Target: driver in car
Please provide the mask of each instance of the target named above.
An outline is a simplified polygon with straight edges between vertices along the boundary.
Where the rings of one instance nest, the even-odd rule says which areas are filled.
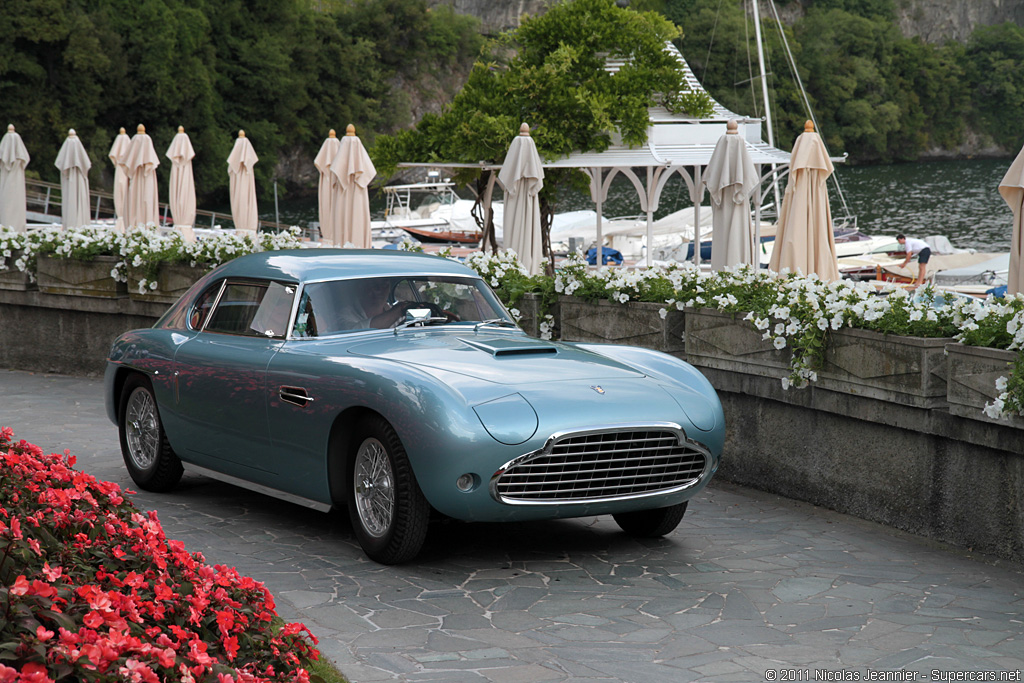
[[[396,302],[392,305],[388,302],[389,280],[382,278],[371,278],[359,283],[355,293],[343,305],[338,315],[342,329],[363,329],[392,327],[403,321],[408,310],[418,308],[437,308],[426,303],[411,301]],[[445,311],[435,311],[432,315],[443,315],[450,320],[459,318]]]

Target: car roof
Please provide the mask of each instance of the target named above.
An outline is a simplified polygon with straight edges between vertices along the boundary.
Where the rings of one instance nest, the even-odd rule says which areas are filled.
[[[475,271],[455,261],[442,257],[414,252],[390,250],[326,249],[317,248],[260,252],[239,257],[224,264],[215,271],[218,277],[257,277],[300,282],[379,276],[408,275],[423,274],[480,277]]]

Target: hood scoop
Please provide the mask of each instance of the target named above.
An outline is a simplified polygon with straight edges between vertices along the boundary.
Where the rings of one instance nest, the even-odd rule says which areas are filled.
[[[459,336],[459,341],[467,345],[499,358],[503,357],[524,356],[556,355],[559,351],[555,346],[543,341],[530,339],[514,338],[509,339],[491,338],[484,340],[463,338]]]

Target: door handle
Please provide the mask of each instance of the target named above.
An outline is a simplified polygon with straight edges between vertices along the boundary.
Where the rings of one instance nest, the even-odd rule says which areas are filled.
[[[316,399],[309,395],[305,389],[300,387],[284,386],[280,387],[279,395],[282,401],[301,407],[305,407]]]

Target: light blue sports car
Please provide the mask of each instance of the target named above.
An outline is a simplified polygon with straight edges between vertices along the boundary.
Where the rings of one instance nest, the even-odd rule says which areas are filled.
[[[533,520],[611,514],[625,533],[659,537],[675,529],[691,499],[716,472],[724,438],[723,412],[715,390],[696,369],[671,356],[635,347],[547,342],[530,337],[520,330],[484,281],[471,269],[445,258],[404,252],[311,249],[260,253],[235,259],[206,274],[151,328],[124,333],[112,346],[105,377],[106,411],[118,427],[125,464],[134,482],[145,490],[168,491],[179,482],[183,468],[321,510],[347,505],[359,543],[371,559],[388,564],[409,561],[423,548],[432,511],[466,521]]]

